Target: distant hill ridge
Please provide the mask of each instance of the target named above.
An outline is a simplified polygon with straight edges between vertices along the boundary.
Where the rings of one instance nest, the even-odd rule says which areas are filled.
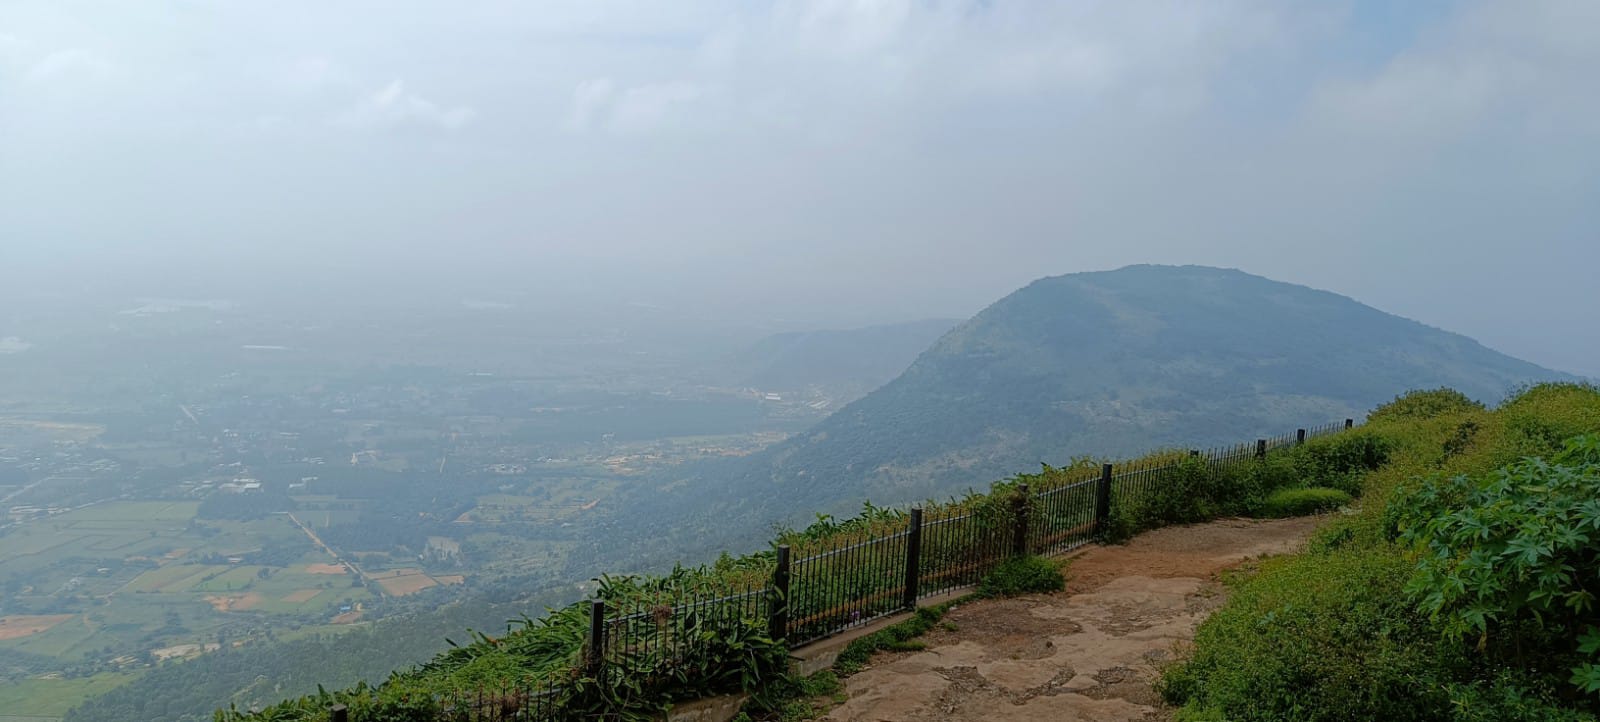
[[[788,509],[848,509],[865,498],[890,503],[942,496],[1078,453],[1126,454],[1176,442],[1204,445],[1262,433],[1307,419],[1352,417],[1409,389],[1449,386],[1491,403],[1521,383],[1574,378],[1486,348],[1472,339],[1386,313],[1343,296],[1228,269],[1194,266],[1140,266],[1043,278],[1007,296],[945,334],[898,377],[804,432],[704,481],[734,507],[779,521]]]
[[[824,330],[780,333],[766,338],[729,360],[738,383],[769,391],[794,391],[814,388],[854,399],[890,381],[901,373],[931,344],[959,323],[957,319],[928,319],[845,330]]]

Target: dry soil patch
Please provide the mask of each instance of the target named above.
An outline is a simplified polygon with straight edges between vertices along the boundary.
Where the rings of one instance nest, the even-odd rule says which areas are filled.
[[[70,614],[63,615],[15,615],[0,617],[0,640],[18,639],[45,631],[75,616]]]
[[[256,592],[248,592],[243,594],[231,595],[209,595],[204,598],[217,612],[245,611],[255,608],[262,600],[262,595]]]

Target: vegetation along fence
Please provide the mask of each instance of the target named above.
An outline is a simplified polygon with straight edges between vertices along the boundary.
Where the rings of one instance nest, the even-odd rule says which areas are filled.
[[[1353,427],[1352,419],[1253,442],[1201,451],[1159,453],[1125,464],[1077,465],[1044,476],[1039,489],[1020,482],[956,503],[895,511],[841,525],[817,536],[789,535],[793,543],[778,543],[770,566],[719,587],[670,590],[622,601],[589,601],[588,631],[579,668],[562,671],[541,682],[454,693],[435,708],[446,711],[443,719],[464,722],[608,718],[603,710],[625,705],[625,696],[659,697],[664,690],[738,688],[739,679],[707,680],[706,675],[738,673],[729,657],[752,652],[740,642],[757,634],[795,648],[915,607],[920,599],[975,585],[999,563],[1018,554],[1061,554],[1105,536],[1116,504],[1136,506],[1175,479],[1174,470],[1200,463],[1216,471],[1263,461],[1270,452]],[[558,690],[585,683],[601,690],[594,711],[560,709]],[[349,714],[336,708],[331,719],[342,722]]]

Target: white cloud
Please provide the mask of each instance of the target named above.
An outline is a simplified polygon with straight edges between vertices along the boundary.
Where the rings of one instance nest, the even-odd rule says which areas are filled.
[[[275,69],[274,79],[280,87],[293,92],[311,92],[329,89],[346,88],[356,84],[355,74],[346,66],[330,58],[319,55],[307,55],[293,60]]]
[[[406,89],[402,80],[396,79],[384,87],[370,94],[354,107],[334,118],[335,125],[351,128],[391,128],[409,126],[428,127],[446,130],[457,130],[472,122],[476,116],[476,110],[467,106],[443,107]]]
[[[705,125],[705,117],[691,117],[690,108],[712,94],[707,88],[692,82],[674,81],[641,84],[619,90],[608,77],[582,81],[574,89],[566,127],[579,132],[601,130],[624,134],[641,134],[673,127]]]
[[[608,78],[597,78],[580,82],[574,91],[566,127],[571,130],[584,131],[592,129],[603,119],[614,94],[613,82]]]
[[[705,95],[705,91],[694,83],[676,81],[663,83],[648,84],[630,88],[618,94],[611,109],[609,124],[611,128],[620,132],[644,132],[656,129],[672,121],[675,115],[681,112]]]
[[[49,53],[43,58],[32,64],[25,75],[25,79],[32,84],[48,86],[80,79],[97,80],[111,77],[116,71],[116,66],[104,57],[90,50],[82,48],[66,48]]]
[[[1600,4],[1584,0],[1531,0],[1521,3],[1488,3],[1472,7],[1368,76],[1332,80],[1317,90],[1309,106],[1312,117],[1332,130],[1413,143],[1434,144],[1451,142],[1471,133],[1497,126],[1514,130],[1555,123],[1573,131],[1594,127],[1592,119],[1600,109],[1600,94],[1574,90],[1585,83],[1593,83],[1600,70],[1600,46],[1592,29],[1600,26]]]

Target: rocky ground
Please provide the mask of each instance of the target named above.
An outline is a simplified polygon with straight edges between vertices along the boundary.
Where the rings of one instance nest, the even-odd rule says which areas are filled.
[[[1318,524],[1316,517],[1269,521],[1236,519],[1159,530],[1141,535],[1125,546],[1092,547],[1070,560],[1067,592],[972,603],[955,608],[944,618],[948,624],[924,637],[925,651],[877,656],[868,668],[844,681],[848,700],[834,707],[825,719],[840,722],[978,720],[1096,722],[1169,719],[1152,685],[1160,665],[1171,658],[1174,647],[1191,640],[1197,624],[1223,601],[1217,573],[1257,557],[1294,551]]]

